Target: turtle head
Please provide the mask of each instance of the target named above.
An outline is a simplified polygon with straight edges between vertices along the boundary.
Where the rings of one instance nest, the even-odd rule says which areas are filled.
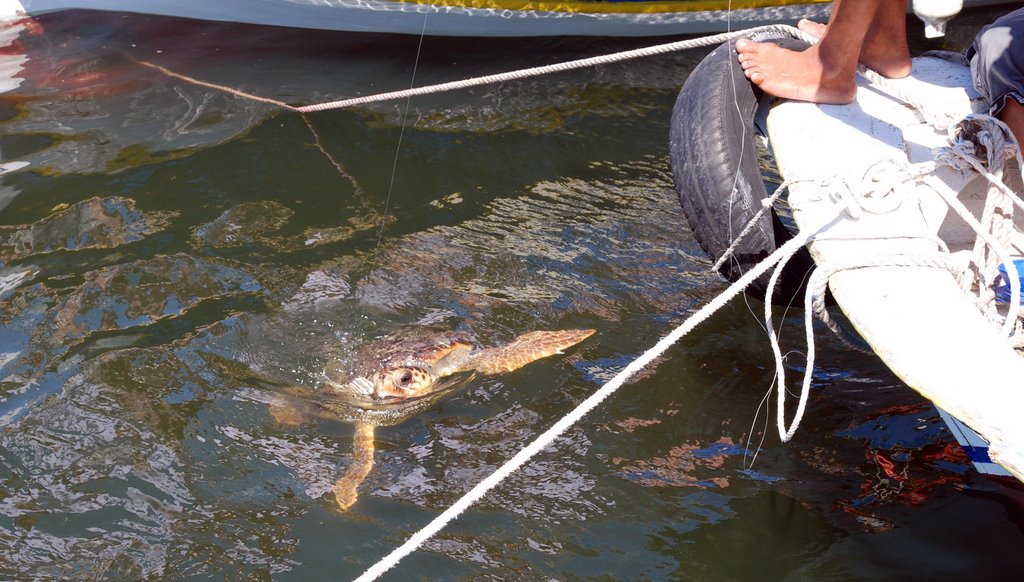
[[[414,366],[403,366],[379,371],[373,377],[373,397],[377,399],[392,398],[404,399],[424,394],[434,385],[435,379],[434,375],[425,368]]]

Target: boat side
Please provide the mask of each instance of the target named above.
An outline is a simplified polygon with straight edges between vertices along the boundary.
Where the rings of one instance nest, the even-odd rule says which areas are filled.
[[[851,323],[888,367],[907,384],[989,440],[993,459],[1019,479],[1024,479],[1024,425],[1020,419],[1024,396],[1018,385],[1024,377],[1024,360],[963,291],[952,273],[928,262],[943,255],[962,265],[974,232],[944,204],[937,191],[959,198],[976,213],[984,200],[985,181],[945,165],[937,168],[923,182],[900,182],[899,173],[916,164],[928,163],[934,150],[949,144],[946,131],[923,122],[929,116],[960,118],[984,106],[971,87],[969,68],[953,59],[917,58],[910,78],[894,83],[899,92],[916,98],[921,107],[918,111],[861,79],[856,102],[844,107],[787,102],[773,108],[767,120],[774,155],[786,180],[802,180],[790,188],[789,202],[799,229],[818,233],[809,248],[819,266],[845,264],[862,266],[838,272],[830,279],[830,290]],[[892,266],[906,260],[920,260],[920,266]]]
[[[0,0],[0,19],[78,9],[139,13],[207,20],[339,31],[420,34],[443,36],[541,36],[564,35],[605,36],[651,36],[707,33],[781,23],[794,23],[801,18],[827,20],[831,3],[824,0],[738,0],[731,3],[723,0],[602,1],[438,0],[405,1],[368,0],[197,0]]]

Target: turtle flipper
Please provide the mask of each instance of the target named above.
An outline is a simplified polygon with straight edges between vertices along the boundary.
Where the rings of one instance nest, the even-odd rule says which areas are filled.
[[[342,511],[346,511],[356,502],[358,495],[357,490],[359,486],[365,479],[372,468],[375,447],[374,442],[374,425],[366,423],[356,423],[353,444],[352,462],[347,471],[336,482],[333,487],[338,506]]]
[[[337,480],[332,489],[335,494],[337,504],[342,511],[346,511],[356,502],[358,495],[357,490],[372,469],[375,449],[374,436],[374,425],[366,422],[355,422],[352,461],[346,472]],[[284,393],[275,395],[269,406],[271,414],[280,425],[296,425],[311,417],[331,418],[323,409],[300,399],[294,395],[309,391],[300,387],[295,387]]]
[[[474,370],[484,374],[495,374],[512,371],[536,360],[560,353],[564,350],[579,343],[594,333],[593,329],[581,330],[535,331],[521,335],[507,345],[481,350],[470,357],[460,366],[461,371]]]

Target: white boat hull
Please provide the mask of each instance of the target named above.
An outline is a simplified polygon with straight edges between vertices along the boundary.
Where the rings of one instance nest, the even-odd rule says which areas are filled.
[[[967,264],[963,256],[973,244],[974,231],[954,215],[931,187],[918,186],[893,196],[904,201],[899,207],[879,213],[864,212],[856,219],[842,212],[844,187],[855,197],[871,186],[864,181],[866,169],[880,161],[904,167],[931,161],[933,149],[949,145],[946,132],[923,122],[921,113],[861,79],[857,101],[845,107],[788,102],[773,108],[767,119],[772,148],[782,174],[788,179],[811,180],[791,186],[789,203],[800,231],[820,233],[808,247],[817,264],[866,263],[896,254],[925,257],[939,253],[935,238],[944,239],[956,261]],[[1019,479],[1024,478],[1024,391],[1019,389],[1024,376],[1024,360],[960,288],[950,271],[928,267],[879,266],[841,271],[830,279],[830,290],[851,323],[888,367],[906,383],[989,442],[991,459]],[[912,76],[892,85],[919,102],[928,113],[946,112],[957,119],[986,107],[972,88],[969,69],[961,63],[934,58],[915,58]],[[978,214],[985,198],[986,183],[970,174],[942,165],[932,173],[938,184]],[[1023,248],[1018,224],[1014,246]]]
[[[82,9],[140,13],[208,20],[326,30],[435,35],[440,36],[537,36],[560,35],[613,36],[648,36],[707,33],[771,24],[796,22],[800,18],[827,19],[831,4],[820,0],[794,3],[781,0],[773,5],[743,8],[764,2],[734,2],[730,11],[726,2],[697,2],[682,0],[659,2],[512,2],[504,0],[450,0],[431,2],[365,0],[0,0],[0,17],[32,16],[65,10]],[[717,9],[700,9],[712,5]]]

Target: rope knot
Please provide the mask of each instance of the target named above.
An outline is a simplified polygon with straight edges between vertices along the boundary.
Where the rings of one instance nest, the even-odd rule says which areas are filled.
[[[983,114],[970,114],[950,129],[950,139],[953,148],[964,154],[969,154],[991,172],[995,172],[1002,168],[1006,161],[1019,156],[1019,147],[1012,133],[1006,124],[991,115]]]
[[[911,176],[908,168],[891,159],[883,158],[870,165],[858,181],[855,177],[851,179],[840,177],[841,187],[830,189],[832,201],[840,205],[851,219],[858,220],[866,213],[877,215],[885,214],[895,211],[912,192],[907,191],[906,184]]]
[[[938,164],[949,166],[958,171],[966,171],[974,167],[969,160],[977,160],[976,147],[974,141],[963,140],[955,142],[948,146],[936,148],[932,151],[933,157]]]

